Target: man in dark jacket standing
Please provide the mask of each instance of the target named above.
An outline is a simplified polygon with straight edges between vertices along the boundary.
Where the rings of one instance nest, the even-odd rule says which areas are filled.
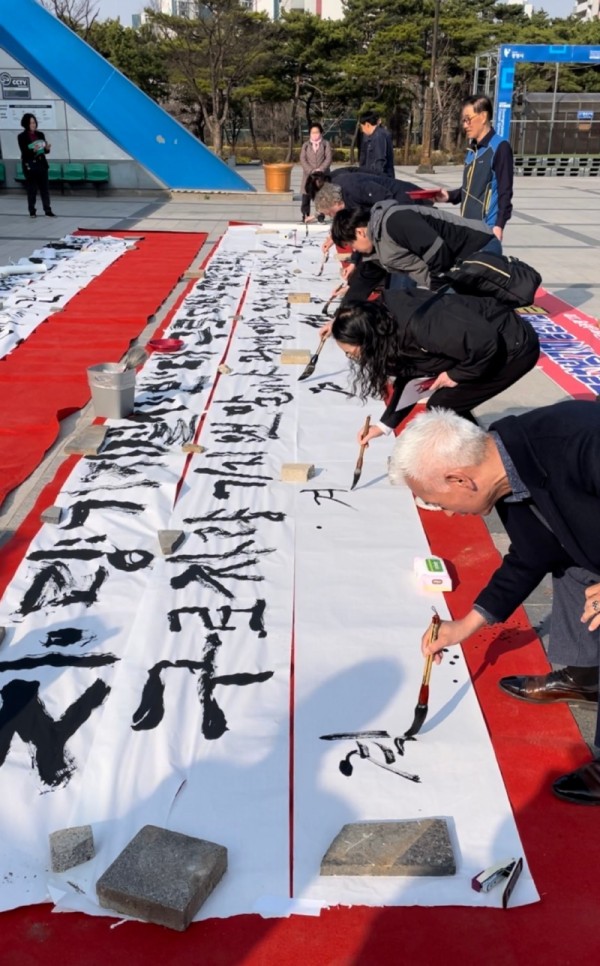
[[[549,572],[553,577],[552,624],[548,660],[564,667],[541,676],[517,676],[500,679],[500,687],[512,697],[542,705],[570,701],[598,706],[600,651],[600,407],[590,402],[568,401],[497,421],[488,432],[442,409],[418,415],[399,437],[389,464],[391,482],[406,482],[416,496],[451,513],[487,515],[495,507],[510,538],[510,547],[500,566],[463,619],[441,622],[437,641],[431,642],[428,634],[423,636],[422,649],[440,662],[442,649],[466,639],[485,625],[504,622]],[[554,781],[553,791],[562,801],[600,806],[600,758]],[[600,747],[600,719],[594,743]]]
[[[371,111],[360,115],[359,122],[362,138],[359,159],[360,169],[366,173],[381,174],[394,178],[393,148],[390,134],[380,126],[378,115]]]
[[[465,218],[480,219],[490,226],[498,239],[502,241],[504,229],[512,213],[512,201],[514,168],[513,153],[509,142],[496,133],[492,125],[493,108],[489,99],[481,95],[473,95],[463,102],[461,122],[469,141],[469,147],[465,160],[462,187],[449,191],[442,189],[434,200],[461,205],[461,213]]]

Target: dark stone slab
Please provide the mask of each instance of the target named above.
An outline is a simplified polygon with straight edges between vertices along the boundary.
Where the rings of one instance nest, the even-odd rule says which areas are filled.
[[[0,645],[3,642],[6,634],[6,629],[4,626],[0,626]]]
[[[100,905],[118,913],[162,925],[180,931],[185,930],[199,909],[219,882],[227,868],[227,849],[220,845],[147,824],[141,829],[97,882],[96,889]]]
[[[165,556],[169,555],[175,552],[185,539],[185,535],[184,531],[178,530],[158,530],[158,536],[161,552]]]
[[[94,857],[95,853],[92,826],[86,825],[59,830],[50,834],[51,867],[54,872],[61,872],[85,862]]]
[[[384,822],[361,822],[344,825],[328,849],[321,863],[321,875],[380,876],[446,876],[456,874],[456,865],[446,820],[437,818]]]

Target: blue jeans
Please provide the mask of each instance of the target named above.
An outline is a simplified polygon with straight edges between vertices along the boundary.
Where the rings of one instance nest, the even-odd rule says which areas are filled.
[[[498,255],[502,255],[502,244],[498,238],[493,234],[488,242],[480,251]]]

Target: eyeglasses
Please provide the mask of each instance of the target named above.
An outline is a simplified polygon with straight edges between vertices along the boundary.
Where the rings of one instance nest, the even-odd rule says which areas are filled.
[[[470,124],[471,121],[478,116],[477,114],[474,114],[470,115],[466,115],[462,117],[461,122],[463,125],[466,124]]]

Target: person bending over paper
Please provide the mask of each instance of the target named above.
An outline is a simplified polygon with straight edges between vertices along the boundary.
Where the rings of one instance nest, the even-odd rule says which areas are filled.
[[[406,291],[386,290],[380,300],[348,304],[338,309],[331,327],[331,334],[340,348],[353,363],[355,391],[364,399],[373,395],[388,397],[390,376],[395,380],[389,403],[380,420],[365,433],[359,432],[358,441],[362,445],[379,436],[391,433],[419,400],[429,393],[427,408],[438,406],[450,409],[465,418],[474,421],[471,410],[511,386],[535,365],[539,356],[539,341],[533,327],[515,312],[493,299],[447,293],[434,295],[420,288]]]
[[[360,263],[352,275],[347,301],[365,298],[382,282],[390,288],[419,286],[428,289],[439,289],[444,283],[444,275],[461,259],[478,252],[501,254],[501,245],[489,226],[481,222],[463,218],[450,212],[420,205],[404,206],[390,199],[375,203],[371,209],[342,209],[335,214],[331,228],[331,236],[334,244],[340,247],[348,247],[361,256]]]
[[[570,400],[493,422],[488,432],[446,410],[436,410],[417,415],[399,436],[390,459],[389,474],[391,483],[406,483],[416,497],[451,514],[487,515],[495,508],[511,540],[508,552],[467,615],[458,620],[442,621],[435,642],[427,632],[422,639],[422,652],[440,662],[443,649],[465,640],[487,624],[502,624],[549,573],[554,580],[548,661],[564,666],[541,675],[516,675],[500,679],[500,688],[512,697],[539,705],[576,701],[598,709],[600,649],[600,407],[592,402]],[[600,757],[557,779],[551,788],[564,802],[600,806]],[[600,746],[600,717],[597,712],[595,745]]]

